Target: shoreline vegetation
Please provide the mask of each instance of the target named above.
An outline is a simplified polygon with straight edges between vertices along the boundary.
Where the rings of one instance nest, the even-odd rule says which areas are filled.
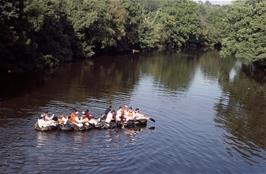
[[[195,2],[191,0],[85,0],[78,1],[69,0],[2,0],[0,3],[0,73],[11,73],[38,70],[42,70],[59,65],[64,62],[68,62],[80,59],[85,59],[95,55],[116,53],[130,53],[147,52],[155,50],[181,50],[185,48],[214,48],[219,49],[222,57],[234,58],[239,58],[245,63],[254,65],[265,68],[266,64],[266,1],[262,0],[239,0],[235,1],[230,5],[218,6],[220,5],[213,5],[208,2]]]

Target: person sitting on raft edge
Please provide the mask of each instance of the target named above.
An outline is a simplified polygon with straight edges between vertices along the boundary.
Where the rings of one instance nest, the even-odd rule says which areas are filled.
[[[124,122],[125,118],[124,117],[124,110],[123,106],[120,106],[118,110],[117,111],[116,116],[116,120],[115,118],[116,122]]]
[[[84,112],[83,110],[82,114],[82,118],[83,122],[87,122],[91,119],[93,118],[92,114],[90,113],[88,109]]]
[[[65,125],[67,123],[68,119],[68,117],[65,117],[62,113],[60,116],[59,114],[58,120],[58,124],[63,125]]]
[[[48,116],[48,112],[47,111],[43,113],[42,113],[40,117],[41,119],[42,117],[44,121],[49,121],[53,119],[54,115],[54,114],[50,117]]]
[[[71,113],[68,120],[72,123],[80,123],[81,122],[79,118],[79,112],[75,110],[75,111]]]
[[[144,116],[145,115],[140,113],[140,109],[138,108],[136,108],[135,111],[135,118],[138,118],[136,119],[141,118],[147,118]]]
[[[109,112],[106,117],[105,124],[106,122],[109,126],[110,123],[113,119],[115,115],[115,110],[113,110]]]
[[[129,107],[128,112],[127,110],[126,121],[133,120],[135,119],[135,113],[132,107]]]

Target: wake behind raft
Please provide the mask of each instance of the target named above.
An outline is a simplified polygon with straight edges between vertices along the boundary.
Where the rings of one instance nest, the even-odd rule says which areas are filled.
[[[124,128],[128,128],[143,127],[147,126],[147,122],[149,121],[155,122],[155,120],[140,113],[138,108],[134,110],[130,107],[129,109],[126,107],[120,107],[118,111],[116,112],[110,108],[106,110],[105,114],[98,118],[93,117],[87,109],[80,117],[78,112],[73,112],[66,117],[63,115],[56,116],[53,114],[50,118],[47,112],[42,114],[38,119],[34,126],[35,130],[40,131],[50,131],[54,130],[69,131],[85,131],[93,129],[105,129]]]

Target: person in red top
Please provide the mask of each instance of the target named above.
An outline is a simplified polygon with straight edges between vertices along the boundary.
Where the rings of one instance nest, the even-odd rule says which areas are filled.
[[[115,118],[116,122],[123,122],[125,118],[124,115],[124,110],[123,106],[120,106],[118,112],[117,110],[116,119]]]
[[[126,107],[128,106],[122,106],[121,109],[121,114],[120,118],[123,123],[125,121],[125,117]]]
[[[88,126],[90,124],[94,126],[96,126],[98,124],[99,120],[99,119],[94,118],[88,109],[84,112],[82,112],[82,115],[81,119],[82,123],[86,123],[84,124]]]
[[[92,117],[91,112],[90,114],[89,110],[85,110],[87,111],[83,112],[82,116],[83,122],[88,122]]]

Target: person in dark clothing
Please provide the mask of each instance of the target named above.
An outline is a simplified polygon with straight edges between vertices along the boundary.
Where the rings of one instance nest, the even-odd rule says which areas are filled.
[[[107,115],[111,110],[112,112],[112,105],[110,105],[105,111],[105,116],[107,116]]]

